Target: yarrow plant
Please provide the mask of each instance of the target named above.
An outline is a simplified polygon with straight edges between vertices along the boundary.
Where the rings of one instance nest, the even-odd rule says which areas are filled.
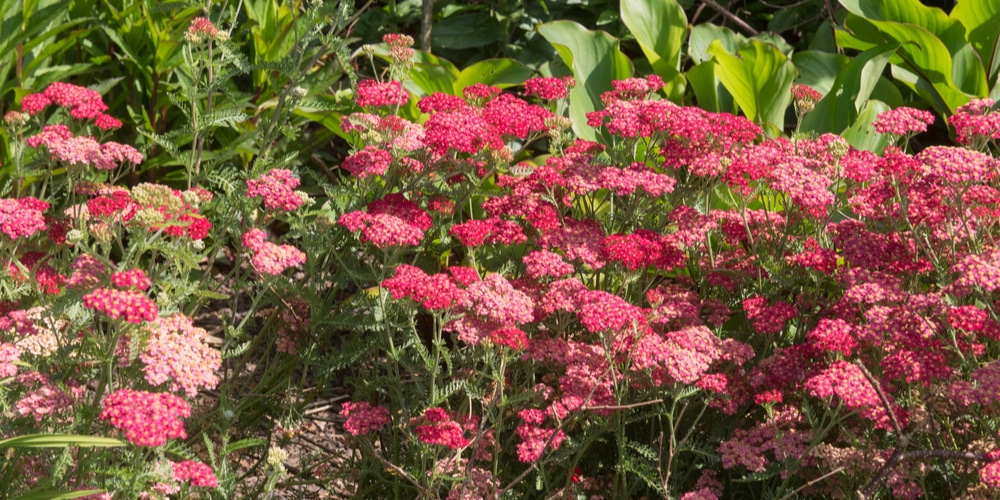
[[[259,497],[296,484],[340,484],[357,496],[384,498],[631,497],[990,497],[1000,488],[1000,426],[994,417],[1000,386],[1000,249],[996,246],[1000,193],[992,101],[972,100],[947,119],[960,146],[934,145],[912,152],[909,140],[935,123],[930,112],[903,107],[880,114],[870,126],[894,143],[880,151],[859,150],[857,139],[801,130],[824,96],[807,86],[789,88],[799,124],[791,138],[746,117],[681,105],[663,97],[669,83],[657,75],[612,81],[580,124],[568,118],[578,80],[553,76],[439,87],[431,92],[421,86],[436,59],[413,49],[413,38],[392,33],[359,51],[374,66],[350,88],[329,96],[317,69],[334,64],[319,45],[284,55],[256,46],[251,64],[228,34],[268,30],[266,23],[230,31],[225,12],[211,12],[174,26],[185,77],[155,80],[189,123],[174,131],[153,127],[125,142],[135,123],[115,117],[101,90],[61,82],[24,96],[3,122],[16,152],[0,213],[0,406],[5,438],[41,433],[102,437],[119,446],[53,453],[18,447],[0,466],[15,495],[40,487],[93,487],[124,498]],[[341,470],[331,472],[326,449],[289,459],[303,430],[324,427],[345,436]],[[305,156],[295,146],[322,136],[301,121],[331,109],[338,112],[321,123],[349,145]],[[335,10],[316,4],[303,13],[304,26],[324,26]],[[342,44],[335,59],[353,80],[355,68]],[[305,424],[326,410],[340,413],[316,425]],[[333,37],[289,28],[304,40]],[[598,143],[577,138],[587,126]]]

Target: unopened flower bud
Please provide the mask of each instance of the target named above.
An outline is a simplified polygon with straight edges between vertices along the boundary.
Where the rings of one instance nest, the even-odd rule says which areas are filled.
[[[75,244],[84,241],[85,236],[84,232],[78,229],[72,229],[66,233],[65,237],[67,243],[71,244]]]
[[[297,99],[301,99],[306,97],[307,93],[306,89],[300,86],[296,86],[290,91],[291,96]]]
[[[144,227],[149,227],[154,226],[163,222],[164,218],[163,214],[158,210],[153,208],[146,208],[136,212],[134,219],[138,224]]]
[[[826,150],[834,159],[838,161],[846,156],[849,150],[850,146],[845,140],[838,138],[828,144]]]
[[[289,456],[288,452],[281,448],[273,445],[268,451],[267,459],[267,463],[271,466],[276,468],[283,467],[283,463],[287,460]]]
[[[204,242],[201,240],[193,240],[191,244],[192,249],[196,251],[200,251],[204,250],[205,246]]]
[[[373,57],[376,51],[375,47],[371,45],[364,45],[361,49],[362,53],[369,57]]]

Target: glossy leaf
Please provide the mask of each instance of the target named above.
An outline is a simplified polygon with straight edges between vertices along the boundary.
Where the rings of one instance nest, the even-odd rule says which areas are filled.
[[[945,115],[969,101],[970,97],[958,87],[952,77],[953,61],[947,47],[930,31],[920,26],[864,19],[851,14],[845,22],[845,27],[857,38],[837,37],[843,45],[864,50],[876,46],[897,42],[902,45],[890,61],[894,66],[893,72],[901,82],[905,83],[935,107],[938,112]],[[985,96],[987,92],[985,73],[980,66],[978,72],[974,65],[964,67],[963,88],[976,91],[970,93],[975,96]],[[850,46],[854,39],[862,41],[864,46]]]
[[[432,44],[434,48],[449,49],[465,49],[479,47],[502,40],[504,34],[499,22],[487,12],[481,11],[472,13],[451,16],[434,23],[431,33]]]
[[[612,89],[611,80],[626,79],[632,75],[632,64],[619,48],[619,40],[603,31],[589,31],[576,22],[560,20],[540,25],[537,29],[540,34],[554,46],[564,61],[573,71],[577,84],[571,91],[570,117],[573,121],[574,132],[583,139],[594,141],[598,138],[597,132],[586,124],[586,113],[603,108],[600,98],[602,93]]]
[[[697,64],[708,60],[713,57],[708,51],[709,46],[715,41],[719,41],[727,53],[735,54],[746,41],[743,36],[727,28],[714,25],[710,23],[703,23],[692,27],[690,34],[688,45],[688,56]]]
[[[694,91],[698,106],[706,110],[716,112],[728,112],[732,113],[736,111],[732,97],[716,76],[716,64],[712,61],[707,61],[696,65],[687,71],[685,75]]]
[[[749,119],[759,123],[771,125],[779,130],[783,129],[785,112],[792,100],[790,88],[795,75],[794,65],[774,45],[751,39],[738,53],[739,57],[727,52],[719,41],[711,43],[707,51],[715,57],[718,78],[732,95],[736,103]]]
[[[813,51],[796,52],[791,58],[798,71],[796,83],[807,85],[824,95],[829,93],[842,69],[850,62],[850,58],[841,54]]]
[[[965,27],[954,19],[950,18],[940,9],[926,6],[918,0],[838,0],[851,14],[873,21],[880,21],[915,25],[924,28],[940,40],[947,47],[950,54],[954,54],[966,44]]]
[[[504,58],[500,59],[490,59],[478,62],[462,70],[455,81],[454,86],[456,94],[466,87],[476,83],[481,83],[502,88],[519,85],[532,76],[532,70],[522,63],[512,59]]]
[[[879,114],[883,112],[892,109],[886,104],[877,100],[870,100],[865,105],[854,124],[843,132],[841,135],[850,145],[858,149],[867,150],[880,153],[889,145],[889,137],[876,133],[872,124]]]
[[[951,12],[950,17],[962,23],[966,30],[966,38],[979,56],[987,72],[988,80],[993,83],[996,89],[996,77],[1000,68],[1000,22],[1000,2],[989,0],[959,0]]]
[[[660,0],[656,1],[640,0],[622,0],[621,5],[621,18],[635,38],[655,73],[663,78],[668,85],[665,89],[668,95],[678,96],[683,94],[684,78],[679,78],[680,56],[683,42],[687,34],[687,19],[685,13],[675,0]]]

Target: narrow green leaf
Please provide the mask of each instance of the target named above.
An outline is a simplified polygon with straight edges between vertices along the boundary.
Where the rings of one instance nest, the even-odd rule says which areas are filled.
[[[97,489],[90,490],[68,491],[33,491],[16,498],[15,500],[65,500],[84,497],[101,493],[105,493],[105,490]]]
[[[0,448],[11,448],[15,447],[24,448],[65,447],[70,446],[93,447],[115,447],[124,446],[124,443],[118,440],[110,438],[65,434],[33,434],[0,440]]]

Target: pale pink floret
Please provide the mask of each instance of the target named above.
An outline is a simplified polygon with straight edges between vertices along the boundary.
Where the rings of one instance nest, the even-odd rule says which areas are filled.
[[[300,183],[299,179],[295,177],[291,171],[286,169],[272,169],[257,179],[247,181],[247,197],[262,197],[266,208],[270,210],[291,211],[303,204],[303,199],[294,190]]]
[[[277,245],[266,241],[266,233],[259,229],[253,228],[243,235],[242,239],[244,247],[252,252],[251,262],[257,272],[264,274],[277,275],[290,268],[301,266],[306,260],[306,255],[299,249],[290,245]]]
[[[190,405],[179,397],[166,393],[155,393],[123,389],[108,395],[102,402],[103,408],[100,414],[100,419],[123,431],[130,442],[139,446],[163,446],[168,439],[187,438],[182,419],[189,417],[191,413]]]
[[[205,329],[193,326],[191,318],[178,314],[164,318],[160,318],[147,326],[150,336],[143,352],[138,358],[146,365],[143,369],[146,381],[155,387],[170,380],[169,390],[173,392],[182,391],[189,397],[196,397],[199,388],[212,389],[218,385],[219,380],[216,372],[221,366],[221,353],[205,343],[209,335]]]
[[[0,343],[0,379],[14,376],[17,372],[18,368],[14,363],[20,360],[21,351],[15,344],[7,343]]]
[[[0,199],[0,231],[12,239],[28,237],[47,228],[43,213],[49,206],[49,204],[31,197],[18,199]]]

